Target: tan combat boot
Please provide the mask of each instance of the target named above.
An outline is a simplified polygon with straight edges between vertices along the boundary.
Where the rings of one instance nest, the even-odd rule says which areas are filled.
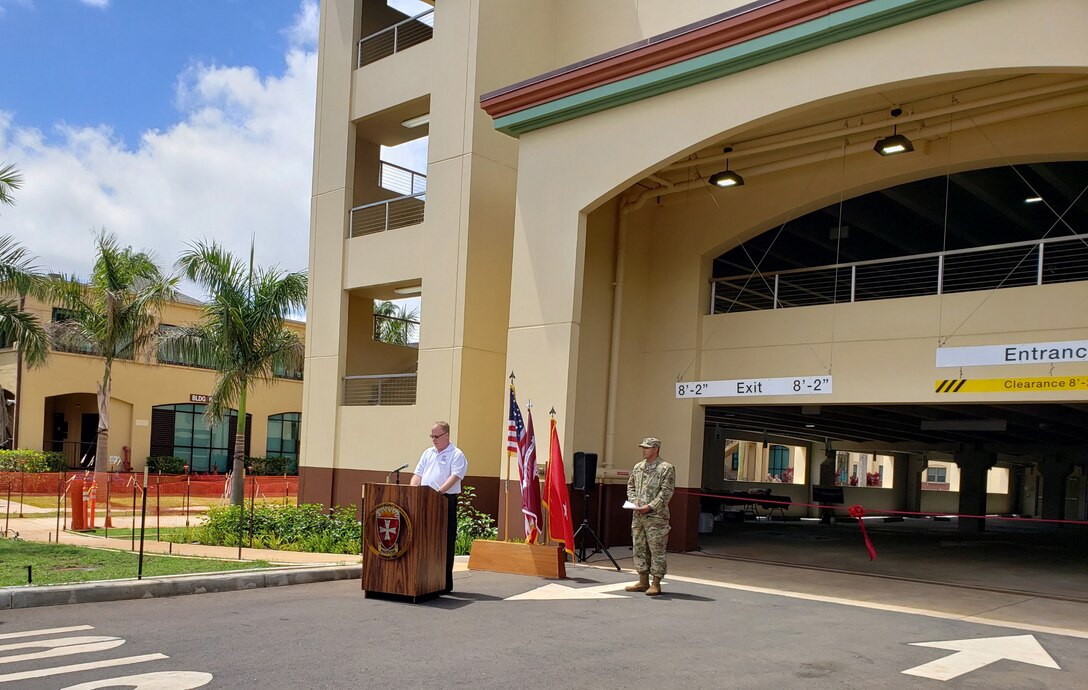
[[[647,592],[650,586],[649,583],[649,573],[639,573],[639,582],[625,587],[625,591],[632,592]]]
[[[652,584],[644,591],[647,596],[656,596],[662,593],[660,585],[661,578],[657,576],[653,576],[652,580]]]

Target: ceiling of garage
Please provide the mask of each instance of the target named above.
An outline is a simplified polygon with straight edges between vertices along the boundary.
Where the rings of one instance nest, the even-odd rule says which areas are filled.
[[[1087,452],[1088,404],[1055,404],[997,405],[971,404],[928,405],[712,406],[706,407],[706,423],[727,433],[731,430],[751,434],[762,434],[815,442],[836,441],[870,445],[874,451],[946,450],[959,445],[981,446],[1002,453],[1032,455],[1060,452]]]

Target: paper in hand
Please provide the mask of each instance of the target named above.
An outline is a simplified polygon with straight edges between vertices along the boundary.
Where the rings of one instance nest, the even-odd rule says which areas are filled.
[[[639,507],[636,505],[628,500],[629,501],[625,501],[622,507],[625,509],[636,509]]]

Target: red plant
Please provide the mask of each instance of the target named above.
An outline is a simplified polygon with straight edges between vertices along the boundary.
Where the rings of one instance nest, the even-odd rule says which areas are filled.
[[[880,487],[882,484],[882,480],[881,476],[879,472],[870,472],[866,474],[866,486],[875,487]]]

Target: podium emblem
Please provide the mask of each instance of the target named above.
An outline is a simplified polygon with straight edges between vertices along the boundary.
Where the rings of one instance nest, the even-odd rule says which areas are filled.
[[[365,530],[367,538],[367,545],[371,552],[381,558],[390,560],[398,558],[406,553],[411,543],[412,533],[411,523],[403,508],[393,503],[387,502],[377,505],[368,515],[368,524]]]

